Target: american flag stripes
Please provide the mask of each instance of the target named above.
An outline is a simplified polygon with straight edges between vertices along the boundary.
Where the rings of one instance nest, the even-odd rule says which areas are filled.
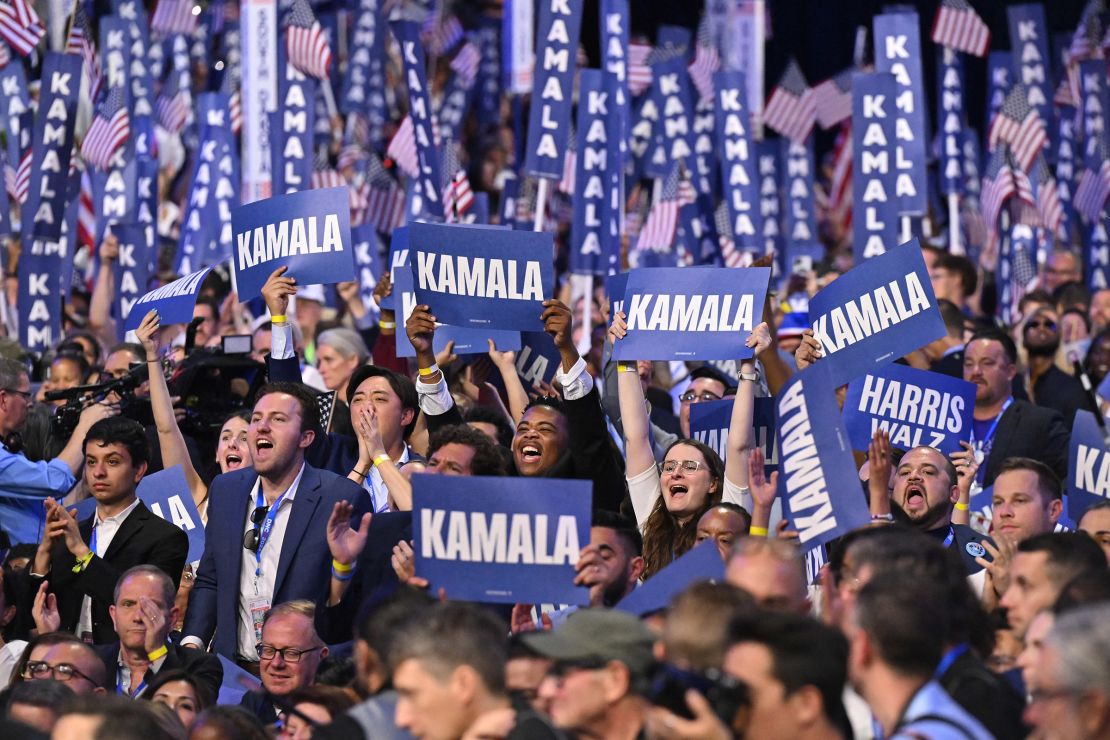
[[[714,43],[710,29],[708,16],[704,14],[698,26],[695,53],[694,58],[688,69],[691,78],[700,95],[700,101],[708,101],[713,97],[714,89],[712,75],[721,69],[720,55]]]
[[[45,29],[33,7],[27,0],[11,0],[11,2],[0,2],[0,35],[9,46],[23,56],[28,55],[38,44],[45,34]]]
[[[1036,204],[1044,227],[1054,234],[1058,233],[1062,225],[1064,213],[1060,201],[1055,179],[1048,167],[1044,157],[1038,157],[1030,174],[1030,181],[1033,187]]]
[[[108,90],[107,94],[101,102],[83,140],[81,147],[81,155],[88,164],[103,170],[107,170],[114,155],[130,135],[130,121],[122,87],[118,86]]]
[[[95,251],[96,244],[95,240],[97,220],[93,198],[92,179],[90,173],[87,169],[81,173],[81,185],[78,200],[77,229],[77,245],[87,247],[91,255]]]
[[[558,191],[565,194],[570,195],[574,193],[576,177],[576,150],[577,138],[575,125],[571,124],[569,127],[568,144],[564,155],[564,163],[562,176],[557,186]]]
[[[177,70],[171,70],[160,94],[156,104],[158,120],[161,126],[171,133],[180,133],[186,125],[191,105],[190,90],[180,84],[182,73]]]
[[[174,34],[182,34],[190,36],[197,30],[199,12],[194,13],[194,0],[159,0],[158,4],[152,17],[150,23],[152,29],[166,36]]]
[[[480,59],[480,52],[474,43],[467,41],[459,50],[450,63],[450,68],[455,71],[463,82],[464,87],[469,88],[473,83],[478,70]]]
[[[852,76],[857,70],[853,68],[848,68],[814,87],[813,93],[816,109],[816,119],[823,129],[828,129],[851,117],[852,113],[852,103],[851,88]]]
[[[1084,216],[1090,223],[1099,219],[1104,205],[1110,193],[1110,160],[1105,142],[1100,142],[1097,151],[1097,159],[1089,160],[1082,173],[1073,198],[1073,204],[1076,210]]]
[[[778,84],[772,92],[763,112],[763,122],[784,136],[800,144],[804,143],[811,132],[815,122],[816,108],[813,92],[808,86],[796,61],[791,60]]]
[[[942,0],[936,14],[932,31],[932,39],[935,43],[980,57],[986,54],[990,40],[990,30],[967,0]]]
[[[647,44],[633,42],[628,45],[628,81],[630,93],[634,96],[641,94],[651,85],[653,78],[652,70],[648,63],[648,59],[652,52],[652,47]]]
[[[21,204],[25,203],[28,195],[33,156],[32,148],[28,147],[21,157],[17,168],[15,172],[13,197]]]
[[[0,68],[4,67],[12,60],[10,48],[7,44],[0,41]]]
[[[441,56],[450,52],[464,36],[464,29],[456,16],[445,14],[441,2],[437,2],[435,11],[429,13],[421,31],[422,39],[428,53],[432,55]]]
[[[1100,16],[1104,9],[1102,0],[1090,0],[1084,10],[1066,54],[1068,64],[1072,65],[1078,62],[1092,57],[1098,54],[1103,30]]]
[[[1036,111],[1027,101],[1024,85],[1016,83],[1008,94],[1004,103],[991,125],[988,138],[989,147],[993,149],[1001,143],[1006,143],[1012,151],[1014,158],[1023,170],[1029,170],[1037,156],[1048,143],[1048,139],[1044,122]]]
[[[736,247],[726,203],[722,202],[717,208],[714,214],[714,220],[723,263],[727,267],[741,267],[744,260],[744,254]]]
[[[1015,166],[1009,147],[1001,146],[994,150],[984,172],[981,199],[982,211],[989,233],[997,233],[998,218],[1004,204],[1008,199],[1015,195],[1032,205],[1033,199],[1030,182],[1025,173]]]
[[[834,142],[832,165],[828,197],[828,206],[829,218],[846,230],[850,228],[853,210],[852,176],[853,172],[853,148],[850,122],[844,122]]]
[[[466,171],[459,160],[457,150],[453,142],[447,140],[442,155],[442,199],[446,222],[457,221],[459,217],[468,211],[474,202],[474,195]]]
[[[668,250],[673,244],[679,218],[679,212],[682,206],[695,202],[696,194],[685,170],[679,162],[674,168],[664,183],[659,201],[652,206],[636,244],[636,250],[650,249],[660,251]]]
[[[83,0],[78,0],[75,8],[74,15],[65,47],[65,53],[77,53],[82,57],[84,74],[89,81],[90,98],[95,100],[99,91],[101,76],[101,71],[96,52],[95,35],[88,17],[85,11]]]
[[[307,0],[294,0],[284,20],[286,49],[289,63],[304,74],[320,80],[327,78],[332,55],[326,35],[312,12]]]
[[[364,183],[361,189],[365,210],[352,220],[357,223],[369,223],[374,225],[377,231],[388,234],[404,223],[405,192],[388,173],[375,153],[369,151],[367,158]]]
[[[414,135],[414,128],[411,116],[407,115],[401,122],[387,148],[387,154],[396,164],[399,169],[410,177],[415,177],[419,171],[418,158]]]

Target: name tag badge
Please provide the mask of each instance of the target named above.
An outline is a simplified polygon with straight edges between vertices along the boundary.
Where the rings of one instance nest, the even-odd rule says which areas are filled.
[[[261,642],[262,636],[262,628],[264,619],[271,606],[268,600],[264,599],[252,599],[248,604],[255,636],[255,642]]]

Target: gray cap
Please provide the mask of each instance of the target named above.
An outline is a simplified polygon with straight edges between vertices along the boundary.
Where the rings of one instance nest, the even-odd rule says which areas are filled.
[[[633,677],[645,677],[654,663],[653,648],[655,637],[636,616],[626,612],[603,608],[579,609],[569,616],[564,624],[553,631],[536,632],[523,635],[522,640],[531,649],[539,654],[557,661],[617,661],[625,664]]]

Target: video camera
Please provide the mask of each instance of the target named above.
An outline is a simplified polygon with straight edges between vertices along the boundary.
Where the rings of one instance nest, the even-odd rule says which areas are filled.
[[[182,398],[179,407],[184,409],[185,417],[179,423],[182,432],[196,439],[202,450],[213,449],[223,423],[234,412],[250,408],[255,396],[265,380],[265,367],[247,354],[226,352],[223,348],[195,348],[176,369],[170,381],[171,393]]]
[[[67,402],[58,408],[51,420],[51,429],[53,434],[60,439],[66,439],[71,436],[78,423],[82,411],[89,405],[103,401],[113,394],[117,397],[121,415],[131,418],[144,424],[152,423],[149,401],[135,397],[135,390],[149,377],[146,363],[134,366],[127,374],[98,384],[78,386],[46,393],[44,399],[48,402],[63,400]]]
[[[657,664],[651,680],[648,698],[653,705],[662,707],[681,717],[692,718],[692,714],[686,703],[686,691],[693,688],[704,696],[721,722],[733,732],[747,724],[748,716],[740,716],[741,711],[749,708],[751,699],[749,690],[746,684],[712,667],[703,673],[683,670],[668,664]]]

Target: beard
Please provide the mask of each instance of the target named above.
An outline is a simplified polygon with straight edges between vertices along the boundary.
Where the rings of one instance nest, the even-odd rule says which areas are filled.
[[[1041,357],[1051,357],[1055,355],[1060,345],[1060,340],[1058,335],[1055,338],[1046,342],[1036,343],[1026,342],[1025,347],[1030,356]]]
[[[909,515],[897,502],[891,501],[892,512],[897,520],[908,524],[913,528],[927,531],[936,528],[937,524],[950,514],[952,504],[949,499],[944,499],[929,507],[919,515]]]

